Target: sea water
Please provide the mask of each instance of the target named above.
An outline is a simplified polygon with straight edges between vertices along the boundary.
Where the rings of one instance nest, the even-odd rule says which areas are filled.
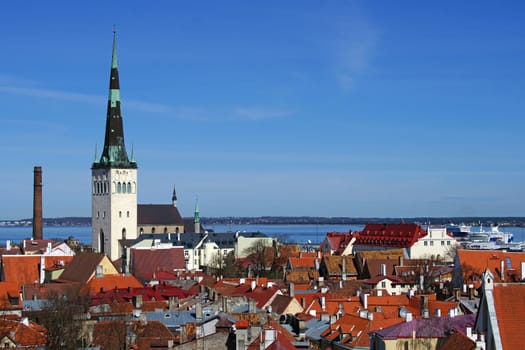
[[[339,232],[360,231],[365,225],[327,225],[304,224],[300,225],[205,225],[205,229],[210,229],[216,232],[260,232],[272,237],[277,237],[281,242],[302,244],[313,243],[320,243],[325,237],[327,232]],[[63,241],[72,236],[85,244],[91,244],[91,226],[44,226],[43,231],[44,239],[51,239]],[[0,227],[0,246],[5,246],[5,241],[9,240],[14,243],[31,238],[32,232],[32,227],[28,226],[20,227],[6,227]],[[514,242],[525,242],[525,227],[501,227],[499,231],[513,233],[514,237]],[[475,232],[477,228],[473,227],[471,231]]]

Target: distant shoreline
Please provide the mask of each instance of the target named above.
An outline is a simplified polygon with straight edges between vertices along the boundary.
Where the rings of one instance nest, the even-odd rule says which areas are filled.
[[[421,217],[405,218],[361,217],[357,218],[349,217],[334,217],[286,216],[237,217],[201,217],[201,221],[203,225],[248,225],[252,224],[263,225],[306,225],[364,225],[370,223],[411,223],[440,225],[444,225],[449,223],[473,225],[490,225],[497,224],[504,227],[506,226],[521,227],[525,226],[525,217]],[[44,226],[52,227],[61,226],[91,226],[91,217],[65,217],[63,218],[44,218],[43,221]],[[0,220],[0,227],[28,227],[32,226],[32,219],[22,219],[18,220]]]

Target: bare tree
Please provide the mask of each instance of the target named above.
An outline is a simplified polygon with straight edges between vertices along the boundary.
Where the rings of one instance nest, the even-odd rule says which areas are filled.
[[[246,254],[252,270],[255,275],[258,276],[266,275],[268,270],[269,271],[275,270],[276,266],[276,260],[277,256],[275,247],[267,245],[266,241],[262,240],[257,240],[249,247],[245,249],[244,253]]]
[[[48,296],[41,313],[39,317],[41,323],[48,331],[48,349],[76,349],[81,341],[82,327],[82,317],[87,309],[87,300],[79,298],[71,291],[61,294],[53,293]]]

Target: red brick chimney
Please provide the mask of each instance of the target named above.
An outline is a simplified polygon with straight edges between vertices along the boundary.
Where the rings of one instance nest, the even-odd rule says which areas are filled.
[[[34,187],[33,210],[33,239],[38,240],[42,240],[43,238],[42,208],[42,168],[39,166],[34,166]]]

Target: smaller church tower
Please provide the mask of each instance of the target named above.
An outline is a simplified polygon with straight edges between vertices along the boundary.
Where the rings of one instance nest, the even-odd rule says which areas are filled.
[[[194,214],[194,229],[195,233],[200,233],[200,226],[201,228],[200,222],[200,218],[198,204],[198,199],[196,199],[195,209]]]
[[[177,199],[175,185],[173,188],[172,201],[173,207],[177,208]]]

